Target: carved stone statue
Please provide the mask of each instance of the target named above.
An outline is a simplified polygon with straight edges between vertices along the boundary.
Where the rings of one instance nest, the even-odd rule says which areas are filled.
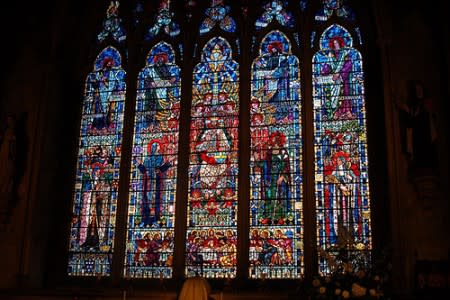
[[[404,133],[405,149],[409,159],[410,166],[413,172],[419,169],[426,169],[435,170],[437,167],[437,126],[436,114],[433,109],[432,98],[427,95],[421,82],[417,81],[409,81],[409,100],[405,103],[397,103],[397,106],[404,115],[405,135]]]
[[[5,208],[8,204],[11,199],[13,190],[14,181],[16,170],[16,119],[14,115],[8,115],[6,122],[6,129],[0,133],[0,207]]]

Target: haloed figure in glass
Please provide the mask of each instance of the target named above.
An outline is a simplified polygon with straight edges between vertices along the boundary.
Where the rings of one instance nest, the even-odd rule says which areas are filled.
[[[107,149],[101,146],[97,146],[85,152],[87,168],[83,170],[82,187],[82,210],[81,218],[80,239],[81,247],[85,250],[99,250],[99,246],[107,243],[109,235],[109,224],[111,200],[112,179],[112,175],[109,171],[113,160]]]
[[[141,219],[139,225],[141,227],[149,227],[153,225],[158,226],[157,222],[160,220],[164,195],[164,180],[166,171],[172,166],[172,162],[166,159],[161,153],[161,141],[153,140],[149,142],[147,149],[147,155],[143,162],[139,157],[134,160],[140,173],[142,174],[143,186],[140,210]]]
[[[92,122],[92,127],[90,131],[92,133],[107,133],[113,126],[112,118],[113,112],[113,104],[112,100],[113,92],[116,92],[118,79],[116,76],[116,71],[113,70],[114,64],[114,59],[110,57],[107,57],[103,60],[102,67],[95,75],[94,82],[92,83],[94,90],[92,106],[92,112],[94,116]]]
[[[329,52],[327,61],[322,65],[321,74],[323,76],[326,83],[325,88],[325,108],[326,112],[325,114],[328,120],[334,119],[347,119],[352,118],[352,101],[346,96],[350,96],[350,86],[352,66],[352,60],[349,54],[351,50],[344,48],[344,41],[342,37],[337,36],[329,39],[329,46],[331,50]]]
[[[179,68],[173,64],[168,64],[168,54],[159,52],[153,56],[154,64],[148,67],[144,83],[145,94],[144,95],[144,111],[147,112],[146,118],[147,126],[158,126],[161,121],[167,120],[170,115],[172,106],[176,102],[178,101],[175,91],[178,87],[176,84],[179,76]]]
[[[290,56],[282,53],[283,49],[283,44],[279,41],[273,41],[268,46],[268,55],[262,56],[256,63],[259,75],[263,77],[262,88],[258,92],[263,100],[273,106],[275,110],[274,116],[276,121],[279,122],[287,123],[290,117],[292,120],[292,115],[290,115],[291,106],[289,101],[286,100],[291,99],[290,91],[291,89],[290,83],[289,68],[291,61],[289,60]]]

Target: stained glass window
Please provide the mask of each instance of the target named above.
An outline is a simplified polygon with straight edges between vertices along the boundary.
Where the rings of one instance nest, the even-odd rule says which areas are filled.
[[[289,28],[294,28],[295,20],[291,12],[286,11],[284,7],[287,6],[287,1],[276,0],[272,0],[267,2],[264,6],[264,11],[262,15],[256,20],[255,25],[255,29],[259,30],[268,26],[272,21],[274,19],[280,24]]]
[[[186,276],[192,276],[203,271],[203,275],[208,278],[218,278],[235,277],[236,273],[237,216],[238,164],[239,82],[238,64],[233,60],[231,47],[223,37],[215,37],[206,43],[202,51],[200,63],[195,66],[193,73],[193,93],[191,113],[190,140],[188,214],[185,270]]]
[[[118,189],[119,171],[121,151],[124,103],[126,86],[125,81],[125,72],[121,67],[121,57],[118,51],[112,47],[107,47],[98,56],[95,62],[93,71],[87,76],[84,95],[75,185],[70,238],[68,274],[76,276],[105,276],[110,275],[110,266],[113,252]]]
[[[174,248],[175,198],[177,172],[179,119],[180,109],[180,69],[175,63],[175,56],[174,51],[170,45],[164,42],[160,42],[151,49],[146,61],[146,65],[141,71],[138,76],[134,142],[133,141],[130,193],[128,211],[128,222],[125,270],[125,277],[168,278],[172,277],[173,246]]]
[[[97,38],[98,42],[103,42],[110,34],[116,42],[121,42],[126,39],[126,35],[123,27],[122,22],[118,15],[119,13],[119,9],[120,1],[111,1],[106,13],[107,15],[104,21],[103,26],[103,30],[98,34]]]
[[[359,256],[366,259],[371,247],[370,199],[369,191],[364,84],[364,77],[361,53],[353,47],[353,40],[349,32],[340,25],[331,25],[323,33],[320,39],[320,49],[313,57],[313,91],[315,131],[315,178],[316,214],[318,245],[322,255],[319,255],[319,272],[325,274],[330,272],[330,267],[326,259],[326,255],[337,255],[342,243],[346,245],[345,254],[349,260]]]
[[[323,6],[316,14],[314,18],[318,21],[326,21],[335,13],[337,17],[343,18],[348,21],[354,21],[355,18],[353,10],[345,4],[345,0],[322,0]]]
[[[221,29],[226,32],[236,32],[236,23],[233,18],[229,14],[231,9],[229,5],[225,5],[225,0],[211,0],[211,7],[207,8],[205,14],[206,16],[200,26],[200,34],[205,34],[209,32],[214,28],[217,23]]]
[[[172,37],[179,35],[180,31],[179,25],[173,20],[174,14],[170,9],[170,0],[162,0],[156,18],[156,20],[153,26],[149,28],[148,33],[147,31],[146,39],[149,40],[153,38],[161,32],[163,32]]]
[[[200,273],[207,278],[235,278],[240,266],[250,279],[296,279],[305,276],[305,265],[316,266],[321,275],[331,274],[330,258],[370,260],[372,244],[363,63],[358,47],[362,45],[361,29],[348,21],[354,21],[354,14],[344,0],[321,0],[319,10],[309,13],[308,1],[263,0],[260,5],[249,1],[239,4],[224,0],[212,0],[205,3],[206,11],[196,12],[199,1],[158,0],[154,22],[149,25],[143,20],[152,6],[140,0],[127,7],[129,30],[143,33],[127,43],[134,51],[128,52],[124,43],[127,37],[119,13],[119,0],[109,0],[105,19],[102,23],[95,47],[111,42],[125,48],[123,55],[130,55],[130,61],[140,61],[141,54],[148,53],[142,66],[128,66],[133,70],[140,70],[129,94],[136,96],[129,103],[125,113],[126,73],[122,68],[122,53],[112,46],[103,47],[85,81],[71,223],[68,274],[72,276],[109,276],[114,254],[114,265],[120,266],[113,276],[147,279],[168,279],[182,271],[188,278]],[[313,105],[303,105],[300,75],[300,60],[294,53],[316,48],[312,61],[312,74],[305,83],[312,86]],[[181,28],[172,10],[175,5],[186,13],[188,26],[200,15],[197,40],[184,44]],[[241,93],[238,57],[242,54],[255,53],[254,61],[243,59],[241,67],[250,71],[248,92]],[[304,236],[317,237],[310,242],[318,246],[318,260],[306,263],[304,257]],[[181,94],[182,71],[192,77],[192,98]],[[200,59],[193,69],[181,70],[176,62],[183,62],[183,54]],[[189,140],[189,150],[179,154],[180,126],[189,126],[188,130],[181,130]],[[246,210],[238,232],[238,201],[239,187],[249,194],[239,198]],[[255,34],[236,33],[238,22],[254,24]],[[243,234],[241,247],[249,247],[238,267],[237,234]],[[128,202],[118,206],[119,171],[123,172],[121,186],[130,185],[120,195]],[[296,26],[293,10],[298,18],[305,14],[311,24],[301,27]],[[122,146],[123,122],[132,118],[127,135]],[[249,178],[238,182],[239,170],[242,166],[249,171]],[[233,37],[232,41],[219,36],[204,38],[216,30]],[[250,149],[239,149],[238,138],[248,138]],[[123,228],[116,228],[116,214],[125,217]],[[352,27],[352,33],[340,25],[331,23],[337,19]],[[187,114],[180,125],[181,104],[183,100]],[[231,6],[241,7],[242,14],[231,14]],[[313,117],[313,124],[304,124],[303,115]],[[183,257],[174,260],[175,249],[181,249]],[[127,164],[119,170],[122,151]],[[309,164],[303,151],[310,153],[314,161]],[[176,197],[187,202],[177,208]],[[179,241],[186,237],[184,245],[175,244],[175,235]],[[315,180],[304,186],[304,176]],[[304,219],[315,223],[305,229]],[[239,116],[249,122],[243,127]],[[241,101],[246,104],[246,111],[241,111]],[[121,251],[113,253],[115,243]],[[186,216],[175,214],[185,210]],[[303,211],[306,206],[315,211]],[[255,9],[255,14],[248,13],[249,9]]]
[[[262,39],[259,56],[253,61],[250,108],[251,128],[250,197],[250,265],[249,274],[251,278],[297,278],[303,273],[302,186],[302,130],[299,59],[291,53],[291,45],[287,37],[280,31],[272,31]]]

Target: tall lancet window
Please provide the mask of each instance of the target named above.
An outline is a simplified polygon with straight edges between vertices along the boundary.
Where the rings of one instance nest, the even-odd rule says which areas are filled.
[[[173,271],[174,238],[178,156],[179,127],[181,92],[181,75],[180,68],[176,63],[176,52],[171,44],[176,44],[175,37],[181,33],[171,8],[171,0],[161,0],[153,24],[149,25],[143,40],[151,41],[151,45],[145,60],[145,65],[138,74],[137,81],[134,130],[131,160],[131,168],[129,192],[124,276],[130,278],[171,278]],[[163,40],[171,40],[170,44]]]
[[[201,53],[201,61],[195,67],[193,73],[193,92],[191,113],[190,138],[188,215],[186,250],[186,276],[192,276],[201,271],[205,277],[214,278],[236,277],[237,225],[238,154],[239,78],[239,64],[233,60],[231,47],[223,37],[214,37],[205,44]]]
[[[94,64],[94,69],[86,78],[79,143],[78,158],[74,194],[69,252],[68,274],[78,276],[100,276],[110,275],[110,267],[113,251],[115,231],[115,220],[117,204],[119,172],[122,137],[124,104],[126,87],[125,82],[125,72],[121,67],[121,54],[113,47],[107,47],[98,56]]]
[[[252,68],[250,115],[251,120],[250,207],[250,274],[252,278],[298,278],[302,272],[303,261],[302,242],[303,231],[302,216],[302,138],[300,80],[299,59],[291,51],[291,45],[285,34],[279,31],[271,31],[262,40],[258,57],[253,61]]]
[[[366,127],[366,118],[364,88],[364,77],[361,53],[353,47],[353,39],[349,32],[342,26],[333,23],[322,34],[319,41],[319,49],[313,57],[313,90],[315,133],[315,180],[317,239],[317,243],[319,247],[319,273],[326,274],[331,271],[331,267],[329,257],[335,257],[343,252],[347,259],[368,259],[371,248],[370,196],[369,191]]]
[[[128,221],[125,276],[130,277],[161,278],[170,278],[172,274],[172,267],[174,243],[175,205],[175,197],[177,173],[179,121],[180,109],[180,69],[175,63],[175,53],[171,46],[163,41],[153,46],[147,57],[146,65],[138,75],[138,81],[134,139],[132,151],[132,159],[131,180],[128,210]]]

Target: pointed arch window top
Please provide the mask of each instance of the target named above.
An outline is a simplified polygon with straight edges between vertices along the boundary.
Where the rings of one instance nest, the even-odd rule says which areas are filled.
[[[155,65],[158,60],[162,59],[164,64],[174,64],[175,62],[175,53],[171,45],[170,45],[165,42],[160,42],[152,48],[147,58],[147,65],[150,66]]]
[[[220,37],[216,37],[212,39],[203,47],[201,61],[203,62],[218,61],[219,59],[219,58],[215,56],[215,52],[216,53],[220,52],[220,56],[220,60],[227,61],[232,59],[232,50],[230,45],[224,38]],[[219,51],[216,50],[221,50]]]
[[[201,35],[206,34],[214,28],[217,23],[223,31],[232,33],[236,31],[236,22],[229,14],[231,10],[230,6],[224,4],[224,0],[211,0],[211,7],[207,8],[205,13],[206,17],[200,26],[200,31],[199,29]]]
[[[161,0],[160,7],[158,11],[158,15],[156,17],[156,21],[154,25],[150,27],[145,38],[147,40],[151,40],[162,31],[163,32],[172,37],[179,35],[180,31],[179,25],[173,20],[174,14],[170,9],[170,0]]]
[[[274,19],[281,25],[290,28],[294,28],[295,20],[293,14],[285,10],[284,6],[287,6],[287,1],[273,0],[267,2],[264,6],[264,11],[262,15],[255,21],[255,26],[257,30],[267,27],[272,21]]]
[[[109,6],[106,12],[106,18],[103,24],[103,30],[98,34],[97,38],[98,42],[103,42],[110,34],[114,40],[118,42],[122,42],[126,40],[126,36],[125,31],[122,25],[122,21],[118,14],[120,2],[118,1],[111,1]]]
[[[332,43],[339,43],[340,48],[344,47],[349,48],[353,47],[353,40],[349,32],[343,27],[337,24],[333,24],[326,29],[321,36],[320,41],[320,49],[325,50],[334,49],[335,47]]]
[[[121,65],[121,57],[119,52],[113,47],[110,46],[106,48],[97,56],[96,62],[95,60],[94,70],[96,71],[105,68],[107,62],[108,63],[110,67],[120,67]]]
[[[354,21],[355,17],[353,10],[345,4],[345,0],[322,0],[323,6],[315,15],[315,20],[320,21],[327,21],[335,12],[337,17],[339,17],[351,22]]]
[[[261,43],[260,52],[260,56],[264,55],[271,54],[275,51],[277,51],[280,53],[287,54],[291,54],[291,45],[285,34],[277,30],[276,30],[267,34],[263,39]]]

